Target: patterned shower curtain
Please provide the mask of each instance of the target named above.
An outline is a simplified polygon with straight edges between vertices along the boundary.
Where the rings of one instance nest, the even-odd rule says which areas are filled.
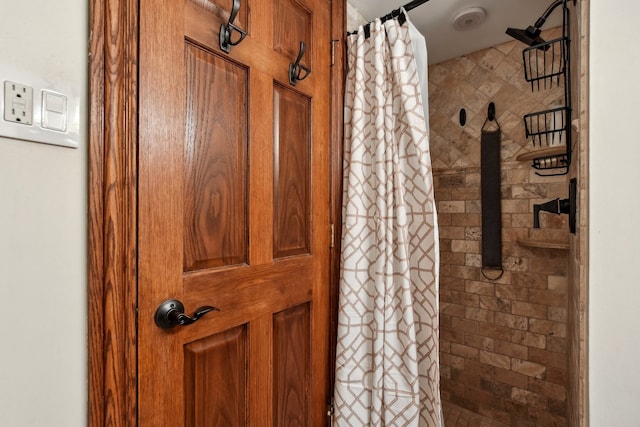
[[[438,240],[425,104],[413,49],[410,30],[415,29],[409,21],[401,25],[396,18],[383,23],[378,19],[370,24],[370,37],[366,39],[363,27],[348,38],[348,69],[345,99],[345,123],[343,223],[339,313],[334,402],[335,412],[334,427],[386,426],[409,427],[433,427],[443,425],[439,387],[438,324]]]

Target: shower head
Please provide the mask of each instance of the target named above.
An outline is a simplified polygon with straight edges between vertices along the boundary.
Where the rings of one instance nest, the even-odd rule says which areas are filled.
[[[540,44],[545,43],[545,40],[540,37],[541,28],[555,8],[563,4],[564,0],[555,0],[535,23],[533,26],[529,26],[526,30],[511,28],[506,29],[506,34],[530,46],[534,46]],[[548,49],[548,46],[543,47]]]
[[[506,34],[530,46],[545,43],[545,40],[540,37],[541,29],[529,26],[526,30],[513,28],[509,28],[506,30]]]

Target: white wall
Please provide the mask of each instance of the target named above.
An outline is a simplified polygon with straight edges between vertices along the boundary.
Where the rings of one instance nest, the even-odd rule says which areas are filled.
[[[640,2],[613,3],[609,0],[591,0],[590,90],[590,194],[589,333],[589,385],[591,426],[640,426],[638,411],[640,404],[640,141],[638,128],[640,124],[640,54],[637,22],[640,11]]]
[[[0,295],[2,299],[0,314],[0,425],[13,427],[34,426],[85,426],[87,408],[86,272],[87,148],[86,125],[88,10],[85,0],[31,0],[27,1],[3,1],[0,7],[0,63],[45,77],[51,73],[77,83],[82,95],[80,148],[73,149],[0,138]]]

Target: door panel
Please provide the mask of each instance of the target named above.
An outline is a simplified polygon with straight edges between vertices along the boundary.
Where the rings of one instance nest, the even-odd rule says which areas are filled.
[[[279,426],[307,426],[311,425],[308,417],[310,404],[309,384],[310,378],[309,354],[310,350],[309,305],[306,303],[273,315],[274,345],[274,412],[275,416],[274,425]]]
[[[140,0],[139,193],[138,318],[139,426],[253,426],[318,425],[326,423],[328,344],[329,228],[328,217],[329,65],[329,3],[322,0],[244,0],[236,23],[250,34],[227,55],[218,47],[219,26],[226,22],[232,1],[190,0],[171,2]],[[163,331],[154,324],[154,311],[164,300],[181,299],[189,316],[197,308],[208,304],[219,308],[190,325]],[[293,87],[288,80],[288,65],[296,60],[300,41],[308,45],[302,64],[313,68],[310,76]]]
[[[246,326],[244,325],[189,343],[185,345],[185,379],[186,425],[199,427],[210,426],[237,426],[246,425],[247,417],[246,403],[247,399],[247,339]]]
[[[247,97],[248,93],[248,73],[246,69],[222,57],[208,52],[186,42],[186,92],[185,191],[185,269],[190,270],[247,263],[247,228],[246,209],[248,161],[247,157],[248,125]],[[225,104],[224,108],[220,108],[221,99]]]
[[[293,91],[277,83],[274,88],[274,149],[275,153],[274,174],[274,198],[274,258],[309,253],[310,225],[309,185],[311,181],[310,170],[310,125],[310,116],[311,108],[309,98]]]

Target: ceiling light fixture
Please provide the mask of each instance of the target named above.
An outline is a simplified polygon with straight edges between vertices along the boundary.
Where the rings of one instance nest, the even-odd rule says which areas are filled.
[[[465,8],[459,12],[453,17],[452,22],[453,27],[457,30],[462,31],[470,30],[479,27],[486,19],[487,14],[485,9],[475,6],[473,7]]]

